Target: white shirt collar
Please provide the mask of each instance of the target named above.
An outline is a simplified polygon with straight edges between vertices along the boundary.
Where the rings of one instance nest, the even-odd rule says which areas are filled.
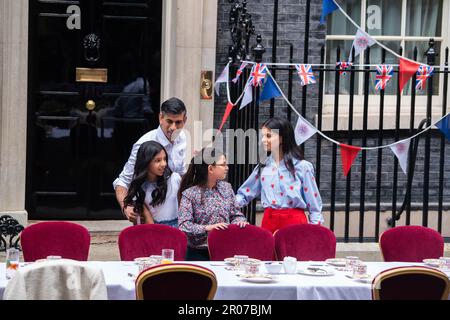
[[[162,130],[160,126],[158,126],[156,135],[159,142],[165,147],[171,143],[167,138],[163,131]]]

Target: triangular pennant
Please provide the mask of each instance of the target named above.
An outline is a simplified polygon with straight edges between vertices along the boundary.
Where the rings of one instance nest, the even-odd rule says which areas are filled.
[[[437,123],[436,122],[436,127],[441,130],[441,131],[449,141],[450,139],[450,114],[447,115]]]
[[[355,57],[357,57],[362,51],[376,43],[376,41],[368,34],[360,29],[358,29],[355,35],[355,39],[354,39],[350,53],[349,60],[351,62],[353,57],[352,52],[353,50],[355,53]]]
[[[329,14],[338,9],[337,5],[335,4],[333,0],[323,0],[322,7],[322,12],[320,20],[320,24],[324,24],[325,20],[325,17]]]
[[[400,58],[399,71],[399,80],[400,92],[402,92],[404,86],[409,80],[417,71],[420,66],[420,64],[403,58]]]
[[[245,68],[248,64],[249,63],[243,62],[237,71],[236,74],[235,78],[232,79],[232,82],[235,83],[237,82],[240,76]]]
[[[311,125],[308,121],[306,121],[303,117],[299,116],[295,129],[295,138],[297,145],[299,145],[303,143],[311,137],[317,132],[317,129]]]
[[[248,81],[246,85],[244,95],[241,102],[239,109],[240,110],[243,108],[253,100],[253,92],[252,87],[250,81]]]
[[[262,92],[259,98],[260,101],[263,101],[271,99],[277,97],[282,96],[282,95],[275,83],[271,76],[268,76]]]
[[[220,83],[227,83],[229,78],[229,62],[225,67],[222,72],[217,79],[215,83],[215,90],[217,95],[220,95]]]
[[[360,147],[357,147],[349,145],[343,144],[342,143],[338,146],[340,146],[342,163],[344,176],[348,176],[347,175],[351,167],[353,162],[361,149]]]
[[[407,174],[408,157],[410,144],[411,139],[407,139],[398,142],[391,146],[390,147],[391,149],[398,159],[400,165],[404,173]]]
[[[222,121],[218,130],[219,131],[221,131],[222,128],[229,116],[234,106],[231,102],[228,102],[223,116]]]

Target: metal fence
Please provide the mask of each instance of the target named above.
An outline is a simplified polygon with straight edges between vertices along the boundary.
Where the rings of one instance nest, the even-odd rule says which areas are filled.
[[[403,96],[398,85],[396,91],[395,128],[388,130],[384,129],[385,117],[385,90],[379,92],[379,121],[377,130],[368,130],[369,96],[370,75],[377,71],[367,66],[358,69],[353,66],[347,70],[350,84],[349,93],[348,130],[338,130],[340,101],[339,83],[340,77],[338,67],[312,67],[316,77],[319,94],[317,98],[317,129],[322,131],[325,77],[334,77],[334,109],[332,130],[327,131],[327,135],[343,143],[350,144],[357,138],[361,140],[361,145],[366,147],[368,138],[378,134],[377,145],[382,145],[387,134],[396,141],[403,135],[410,136],[431,125],[432,111],[439,112],[443,116],[447,113],[448,67],[435,69],[434,74],[427,80],[426,99],[426,116],[416,129],[416,99],[417,95],[414,85],[411,85],[411,95]],[[405,195],[401,207],[396,204],[401,201],[398,184],[399,168],[398,159],[394,157],[392,177],[392,200],[391,217],[387,222],[391,227],[395,226],[401,215],[405,215],[407,226],[411,221],[411,193],[415,170],[419,138],[424,140],[422,215],[422,226],[429,226],[429,191],[430,181],[429,174],[431,165],[439,170],[438,199],[438,231],[442,232],[444,188],[444,166],[446,141],[444,136],[428,131],[411,141],[407,179]],[[383,159],[382,149],[378,149],[376,156],[377,160],[375,205],[375,237],[367,237],[364,233],[367,172],[367,151],[361,150],[359,194],[359,233],[357,239],[350,239],[350,197],[353,191],[351,171],[346,178],[345,215],[345,229],[343,238],[337,238],[341,241],[378,241],[380,232],[381,216],[382,165]],[[259,128],[259,102],[260,88],[253,88],[253,102],[241,110],[234,108],[230,116],[230,129],[242,129]],[[330,183],[331,192],[329,206],[331,231],[336,227],[336,186],[338,159],[337,145],[333,144]],[[355,88],[355,78],[358,73],[363,79],[363,99],[362,130],[354,130],[353,123]],[[255,165],[247,164],[235,164],[230,167],[229,180],[235,188],[239,187],[251,173]],[[288,100],[292,102],[294,67],[269,66],[269,70],[276,77],[277,73],[287,72]],[[321,170],[323,166],[322,151],[323,138],[316,134],[316,154],[315,165],[317,182],[320,190],[321,182]],[[241,93],[249,76],[250,66],[243,72],[237,84],[231,86],[231,97],[234,102]],[[440,140],[439,163],[430,164],[430,143],[432,133]],[[400,124],[402,99],[410,99],[409,129],[402,128]],[[257,39],[258,44],[253,51],[253,60],[260,63],[263,59],[264,49],[261,45],[261,39]],[[303,86],[300,113],[305,117],[307,109],[308,86]],[[255,224],[256,210],[256,201],[243,210],[251,222]],[[436,56],[431,38],[429,50],[427,50],[427,64],[434,65]],[[442,83],[440,96],[433,96],[433,79],[440,76]],[[433,110],[433,100],[437,97],[442,100],[442,110]],[[234,77],[240,64],[236,62],[230,66],[230,77]],[[371,64],[369,47],[365,56],[364,66]],[[341,61],[341,51],[339,47],[335,51],[336,62]],[[325,64],[325,47],[321,47],[321,64]],[[448,66],[449,48],[445,48],[445,66]],[[274,99],[270,104],[270,117],[274,117]],[[382,61],[373,61],[378,64],[385,62],[386,53],[383,48]],[[286,113],[289,120],[293,117],[289,106]],[[290,62],[294,60],[292,44],[290,50]],[[394,77],[398,76],[398,68],[394,68]],[[413,58],[417,61],[417,49],[415,49]],[[246,152],[251,149],[246,141]],[[415,84],[415,74],[411,81]],[[398,54],[402,54],[401,47]]]

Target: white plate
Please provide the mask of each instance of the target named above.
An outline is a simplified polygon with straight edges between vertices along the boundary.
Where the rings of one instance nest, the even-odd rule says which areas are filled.
[[[237,276],[241,279],[240,280],[253,283],[269,283],[274,282],[277,280],[275,278],[270,275],[251,275],[241,274]]]
[[[333,258],[331,259],[327,259],[324,261],[328,264],[335,266],[343,267],[346,266],[346,259],[344,258]]]
[[[423,262],[428,265],[434,267],[439,267],[439,259],[423,259]]]
[[[224,262],[228,264],[233,265],[235,264],[235,258],[233,257],[229,257],[231,258],[226,258],[225,257]],[[252,258],[247,259],[252,262],[261,262],[260,260]]]
[[[296,272],[303,275],[316,276],[331,276],[335,274],[333,270],[325,268],[317,268],[318,270],[316,271],[312,269],[308,269],[307,268],[303,269],[300,269]],[[316,269],[315,267],[314,269]]]

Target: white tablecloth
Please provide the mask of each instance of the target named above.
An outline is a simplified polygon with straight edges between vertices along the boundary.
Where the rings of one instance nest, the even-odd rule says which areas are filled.
[[[283,273],[275,276],[277,281],[270,283],[252,283],[244,281],[236,276],[237,271],[226,270],[224,262],[193,262],[191,263],[206,267],[215,272],[218,280],[218,286],[215,299],[226,300],[340,300],[348,299],[353,300],[371,300],[371,281],[360,281],[348,278],[348,272],[336,270],[334,276],[311,276],[298,274],[288,275]],[[108,293],[108,300],[135,300],[135,276],[138,271],[137,265],[133,262],[116,261],[112,262],[101,262],[91,261],[86,263],[99,267],[103,270]],[[389,263],[381,262],[367,262],[368,274],[374,277],[380,272],[387,269],[400,266],[424,265],[420,263],[413,264],[393,262]],[[0,266],[0,297],[3,297],[3,293],[7,283],[5,276],[5,266],[3,262]],[[317,264],[317,262],[298,262],[298,268],[304,268],[311,264]],[[26,268],[23,263],[21,263],[21,268]]]

